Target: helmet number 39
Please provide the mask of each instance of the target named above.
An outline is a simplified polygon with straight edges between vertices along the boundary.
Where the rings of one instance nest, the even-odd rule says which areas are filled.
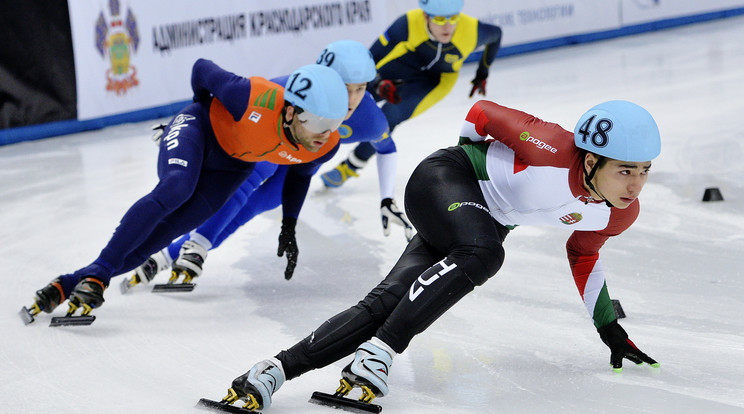
[[[586,120],[581,126],[578,131],[582,138],[582,142],[586,143],[587,139],[591,139],[591,143],[595,146],[601,148],[607,146],[609,142],[609,137],[608,132],[612,129],[613,125],[612,120],[605,118],[601,118],[595,124],[594,121],[597,115],[593,115]]]

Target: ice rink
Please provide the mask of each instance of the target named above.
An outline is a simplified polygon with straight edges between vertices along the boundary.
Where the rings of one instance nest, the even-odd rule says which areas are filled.
[[[638,346],[662,364],[659,370],[626,362],[623,374],[615,374],[608,365],[609,351],[598,337],[571,277],[564,246],[569,233],[563,229],[519,227],[506,240],[507,261],[498,275],[457,304],[395,359],[390,374],[390,395],[377,400],[386,413],[718,413],[744,413],[744,140],[741,136],[744,93],[744,16],[647,34],[499,59],[492,65],[486,98],[558,123],[570,131],[583,111],[604,100],[627,99],[643,105],[655,116],[662,133],[662,152],[641,195],[642,215],[630,230],[608,242],[602,251],[610,296],[620,300],[628,317],[620,321]],[[115,277],[93,326],[50,328],[47,313],[26,327],[17,315],[22,305],[30,305],[34,292],[55,277],[89,264],[105,245],[126,209],[156,184],[155,151],[147,121],[64,137],[0,147],[0,268],[4,272],[0,294],[0,411],[7,413],[198,413],[193,406],[201,396],[220,400],[232,380],[256,363],[292,345],[332,315],[355,303],[386,274],[406,245],[399,227],[386,239],[380,227],[378,186],[374,162],[357,178],[335,191],[322,191],[320,179],[314,179],[298,225],[299,265],[291,282],[282,278],[286,259],[275,257],[281,214],[277,209],[254,219],[208,256],[204,272],[192,294],[152,294],[144,286],[122,295]],[[408,176],[419,161],[438,148],[456,144],[461,121],[474,100],[467,98],[475,65],[465,65],[453,92],[428,112],[401,125],[394,134],[400,154],[397,196],[399,205]],[[306,403],[313,390],[334,391],[348,358],[288,382],[279,390],[268,413],[331,413],[330,409]],[[705,204],[701,200],[705,187],[719,187],[726,201]],[[323,172],[352,150],[346,145]],[[54,311],[57,317],[65,313],[66,304]]]

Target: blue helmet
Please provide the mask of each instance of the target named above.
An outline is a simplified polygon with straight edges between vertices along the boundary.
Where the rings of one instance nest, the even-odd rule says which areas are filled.
[[[621,161],[638,162],[650,161],[659,155],[661,150],[660,135],[658,127],[650,113],[643,108],[628,101],[617,100],[602,103],[595,106],[586,112],[579,120],[574,130],[574,138],[576,146],[601,156]]]
[[[348,109],[348,94],[345,84],[338,73],[326,66],[315,64],[311,64],[302,67],[294,71],[289,77],[285,86],[284,100],[297,108],[296,113],[306,128],[312,132],[319,133],[329,130],[337,129],[346,116]]]
[[[346,84],[371,82],[375,77],[377,72],[375,63],[370,52],[364,45],[357,41],[349,40],[340,40],[327,45],[321,53],[316,62],[318,64],[325,65],[330,67],[338,73]]]
[[[460,13],[464,5],[464,0],[419,0],[419,6],[428,16],[451,16]]]

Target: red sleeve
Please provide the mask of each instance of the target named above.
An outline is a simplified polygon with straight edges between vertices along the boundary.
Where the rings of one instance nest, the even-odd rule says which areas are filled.
[[[599,250],[609,237],[620,234],[634,222],[639,213],[639,202],[637,200],[625,209],[612,208],[609,223],[605,229],[597,231],[575,231],[568,240],[566,245],[568,258],[575,283],[585,305],[594,322],[595,327],[601,327],[616,319],[606,284],[604,270],[599,257]]]
[[[528,165],[539,166],[547,166],[568,167],[573,160],[576,150],[573,139],[573,133],[567,131],[557,124],[547,122],[521,111],[505,107],[489,101],[483,100],[474,103],[465,120],[474,123],[476,132],[482,135],[486,134],[506,145],[513,150],[518,158]]]

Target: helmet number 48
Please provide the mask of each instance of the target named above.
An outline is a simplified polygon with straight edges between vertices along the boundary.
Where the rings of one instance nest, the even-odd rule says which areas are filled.
[[[609,139],[608,133],[613,127],[612,121],[606,118],[601,118],[592,126],[593,122],[597,115],[593,115],[586,120],[581,126],[578,132],[582,137],[582,142],[586,144],[587,139],[591,139],[591,143],[595,146],[601,148],[607,146]],[[592,132],[592,127],[595,129]]]

